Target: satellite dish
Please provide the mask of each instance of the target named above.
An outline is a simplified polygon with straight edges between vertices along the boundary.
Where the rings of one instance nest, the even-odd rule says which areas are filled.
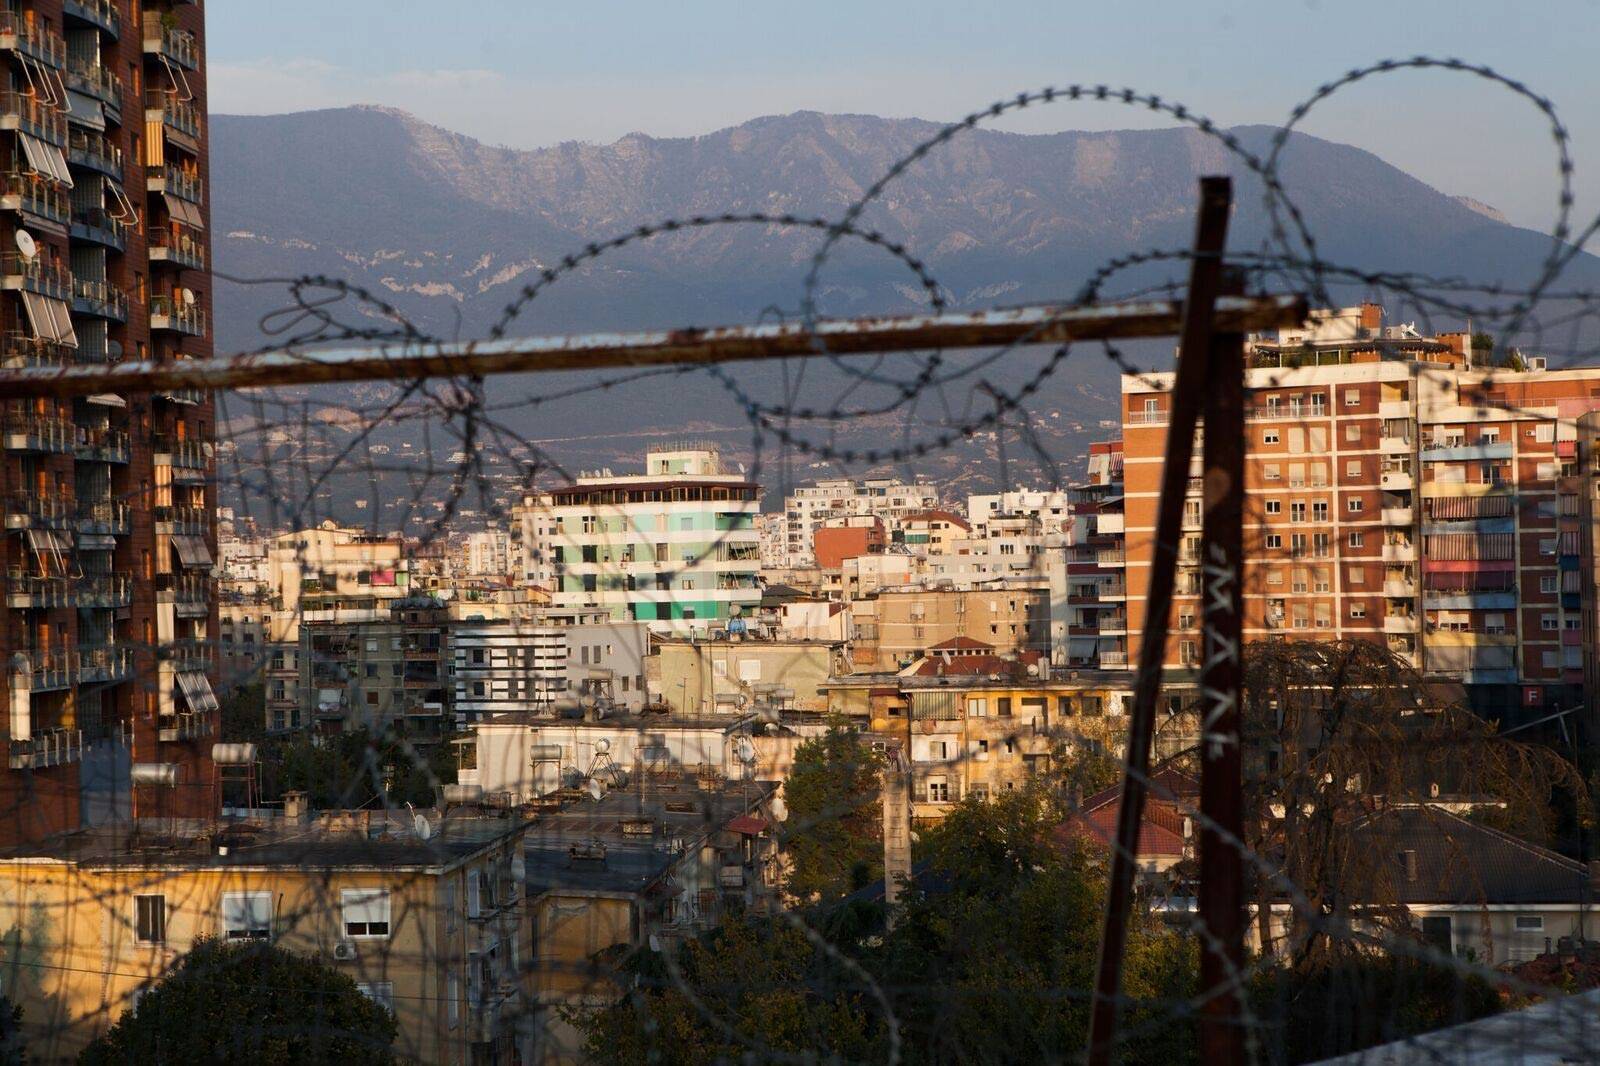
[[[756,760],[756,753],[752,743],[747,736],[741,736],[735,741],[734,752],[737,759],[746,765],[753,764]]]
[[[609,752],[611,741],[607,738],[602,738],[595,742],[595,749],[597,753],[602,754]]]
[[[32,235],[24,229],[19,228],[14,235],[15,244],[23,259],[31,261],[37,256],[37,243]]]
[[[605,793],[604,787],[598,779],[592,777],[589,778],[585,787],[591,799],[598,802],[602,799]]]
[[[420,841],[425,841],[430,840],[433,832],[431,824],[426,817],[420,814],[414,814],[413,826],[415,834]]]
[[[774,797],[769,805],[770,811],[774,819],[780,823],[787,821],[788,813],[786,804],[782,797]]]
[[[193,307],[197,301],[193,290],[186,288],[180,290],[183,304],[187,307]]]
[[[656,934],[651,933],[648,938],[649,947],[652,952],[657,953],[661,952],[661,947],[660,942]]]

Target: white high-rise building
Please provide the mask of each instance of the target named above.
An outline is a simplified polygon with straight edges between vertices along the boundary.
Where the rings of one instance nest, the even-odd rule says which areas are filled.
[[[814,534],[830,520],[854,516],[878,516],[894,529],[900,517],[937,508],[939,492],[931,482],[910,483],[888,478],[870,478],[862,481],[847,479],[822,480],[813,485],[797,486],[785,500],[784,519],[784,567],[814,566]]]
[[[1069,529],[1070,517],[1069,493],[1065,490],[1018,489],[995,494],[969,495],[967,517],[974,538],[981,539],[1021,536],[1039,536],[1062,533]]]
[[[759,487],[741,473],[726,472],[713,445],[696,445],[648,452],[644,474],[617,476],[608,470],[580,477],[571,485],[525,499],[521,512],[523,537],[530,561],[528,572],[547,565],[553,606],[560,608],[603,608],[615,619],[648,622],[655,631],[688,634],[724,627],[730,618],[750,615],[760,601]]]

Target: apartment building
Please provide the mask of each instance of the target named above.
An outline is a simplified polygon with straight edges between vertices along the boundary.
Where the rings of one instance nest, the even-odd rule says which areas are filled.
[[[511,544],[506,529],[491,528],[468,534],[463,545],[464,573],[470,577],[482,577],[505,578],[511,575]]]
[[[419,743],[435,739],[449,731],[450,662],[449,657],[450,616],[444,603],[422,594],[390,602],[387,617],[368,621],[311,620],[299,625],[297,704],[299,716],[324,733],[367,729],[378,733],[396,729]],[[276,707],[268,700],[269,728],[288,728],[278,724]]]
[[[935,646],[956,638],[979,641],[1004,653],[1049,650],[1049,590],[1044,586],[1031,586],[972,589],[883,588],[870,595],[850,601],[855,641],[850,652],[854,670],[865,672],[891,672],[911,664]]]
[[[395,1050],[406,1061],[459,1064],[529,1062],[518,1042],[517,1017],[526,1009],[531,940],[521,878],[530,822],[462,810],[420,812],[429,829],[421,835],[411,813],[370,810],[310,813],[301,794],[288,795],[283,813],[230,830],[198,824],[183,848],[165,834],[144,837],[106,830],[82,831],[0,856],[0,918],[19,940],[1,969],[8,997],[23,1008],[26,1041],[32,1055],[44,1061],[67,1061],[104,1032],[201,937],[270,942],[344,972],[394,1014],[398,1029]]]
[[[1057,669],[1125,669],[1129,667],[1125,576],[1122,441],[1091,443],[1089,454],[1089,479],[1069,490],[1071,516],[1068,531],[1069,547],[1049,560],[1048,569],[1051,593],[1051,663]]]
[[[127,784],[129,763],[174,764],[187,784],[176,803],[188,813],[203,813],[211,803],[209,746],[217,724],[210,654],[217,616],[210,571],[215,544],[211,397],[197,391],[177,390],[157,395],[98,395],[72,400],[7,400],[0,429],[0,496],[5,512],[6,601],[0,644],[7,671],[8,723],[0,781],[0,843],[30,840],[135,809]],[[0,357],[7,366],[64,366],[116,360],[205,358],[211,354],[203,9],[197,2],[23,0],[0,9],[0,60],[9,70],[8,88],[0,93],[0,150],[8,159],[0,190]]]
[[[936,487],[930,482],[920,481],[909,483],[890,478],[871,478],[863,480],[840,478],[819,481],[812,485],[798,486],[784,501],[783,558],[767,564],[774,567],[802,567],[814,565],[813,536],[831,520],[857,516],[877,516],[893,530],[904,516],[936,508],[939,501]]]
[[[559,701],[637,712],[647,700],[645,660],[650,648],[649,628],[645,623],[617,620],[599,609],[563,613],[550,610],[530,621],[468,621],[452,627],[448,650],[455,720],[461,725],[508,713],[555,715]]]
[[[315,528],[291,531],[273,536],[268,540],[266,591],[274,607],[274,642],[298,643],[298,628],[302,622],[374,621],[386,619],[392,604],[410,593],[409,554],[401,537],[372,534],[327,520]]]
[[[968,495],[967,519],[976,538],[985,538],[1007,535],[1032,535],[1059,534],[1065,532],[1071,512],[1071,495],[1066,489],[1017,489],[995,494]]]
[[[1466,333],[1423,337],[1413,326],[1384,324],[1381,308],[1367,305],[1319,315],[1306,329],[1249,338],[1247,384],[1245,639],[1362,639],[1379,641],[1427,673],[1463,682],[1475,707],[1500,718],[1580,705],[1583,672],[1580,550],[1583,491],[1576,458],[1578,417],[1600,406],[1594,394],[1600,370],[1503,369]],[[1135,656],[1143,623],[1172,375],[1123,378],[1128,655]],[[1170,666],[1194,668],[1200,658],[1199,460],[1186,504]]]
[[[688,634],[726,627],[729,620],[753,611],[759,601],[760,545],[755,525],[761,489],[741,472],[727,471],[715,446],[697,444],[648,451],[644,474],[617,476],[605,471],[581,477],[566,487],[528,498],[523,509],[524,540],[551,559],[552,604],[559,608],[602,608],[617,619],[647,622],[654,631]]]

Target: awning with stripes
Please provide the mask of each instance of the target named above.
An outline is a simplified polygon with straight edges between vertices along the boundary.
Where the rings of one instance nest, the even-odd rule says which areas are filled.
[[[175,534],[170,537],[183,567],[210,569],[213,565],[213,561],[204,540],[200,536]]]
[[[19,131],[17,135],[22,145],[30,167],[38,173],[72,187],[73,181],[64,156],[60,149],[29,134]]]
[[[198,207],[181,197],[168,193],[164,193],[163,198],[171,217],[175,220],[183,224],[196,229],[204,229],[204,219]]]
[[[78,347],[78,340],[71,320],[70,309],[64,301],[22,289],[19,294],[22,298],[28,319],[36,338],[58,343],[73,348]]]
[[[219,709],[219,704],[206,675],[198,671],[182,671],[175,676],[181,690],[192,711],[199,713],[209,713]]]

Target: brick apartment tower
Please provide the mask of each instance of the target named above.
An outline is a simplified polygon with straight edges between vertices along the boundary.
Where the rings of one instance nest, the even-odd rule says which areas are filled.
[[[1594,581],[1594,498],[1599,485],[1593,445],[1580,460],[1580,424],[1600,423],[1600,369],[1546,369],[1540,359],[1511,360],[1461,332],[1424,336],[1408,325],[1385,325],[1381,309],[1371,304],[1318,314],[1311,328],[1250,338],[1247,383],[1245,640],[1367,639],[1382,643],[1431,677],[1461,682],[1476,709],[1507,724],[1584,706],[1584,670],[1600,675],[1583,650],[1596,644]],[[1123,377],[1128,655],[1136,661],[1145,616],[1172,376]],[[1199,666],[1201,613],[1199,460],[1195,462],[1185,511],[1168,667],[1184,675]]]
[[[216,809],[210,748],[219,727],[210,653],[217,609],[209,572],[216,541],[212,398],[206,393],[5,402],[0,466],[5,518],[6,601],[1,636],[9,710],[0,793],[0,845],[127,817],[203,817]],[[11,367],[208,357],[211,347],[202,5],[173,0],[11,0],[0,8],[0,53],[10,72],[0,103],[0,151],[7,157],[0,193],[0,278],[4,364]]]

